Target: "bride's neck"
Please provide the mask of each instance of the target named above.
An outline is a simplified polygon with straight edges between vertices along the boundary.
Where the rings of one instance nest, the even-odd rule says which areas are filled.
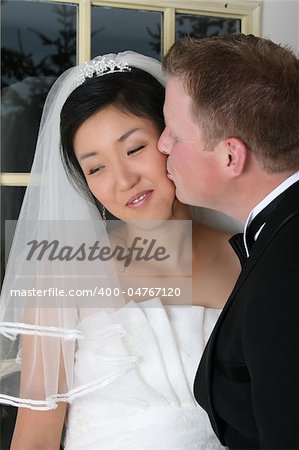
[[[192,250],[192,224],[191,220],[192,218],[188,207],[178,202],[175,206],[175,210],[173,216],[170,220],[131,223],[126,223],[123,230],[123,238],[127,245],[131,245],[137,239],[139,244],[144,243],[145,246],[163,247],[171,253],[171,258],[172,264],[180,264],[184,259],[183,255],[187,252],[190,258]]]
[[[172,213],[173,211],[173,216],[172,220],[191,220],[192,218],[189,206],[186,205],[182,203],[178,200],[176,199],[173,204]]]

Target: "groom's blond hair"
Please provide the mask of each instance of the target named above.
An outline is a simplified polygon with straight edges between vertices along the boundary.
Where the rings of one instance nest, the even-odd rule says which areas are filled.
[[[253,151],[267,172],[277,172],[287,170],[295,170],[299,168],[299,61],[291,51],[266,39],[259,38],[252,35],[235,34],[227,36],[220,36],[212,38],[194,39],[188,38],[173,45],[163,60],[163,68],[169,76],[181,78],[187,92],[193,100],[193,113],[206,138],[207,148],[211,149],[217,142],[228,137],[238,137]]]

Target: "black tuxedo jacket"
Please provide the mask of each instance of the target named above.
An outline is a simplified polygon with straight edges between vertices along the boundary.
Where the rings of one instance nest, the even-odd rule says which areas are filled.
[[[279,200],[266,219],[266,224],[262,230],[242,270],[235,287],[222,312],[206,347],[195,378],[194,393],[199,404],[207,411],[213,428],[221,443],[232,449],[299,449],[299,181],[279,196]]]

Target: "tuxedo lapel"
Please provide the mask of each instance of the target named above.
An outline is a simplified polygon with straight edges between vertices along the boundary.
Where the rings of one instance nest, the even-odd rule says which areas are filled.
[[[215,344],[218,332],[240,289],[248,277],[265,250],[274,237],[285,224],[294,217],[299,214],[299,206],[298,202],[299,190],[299,182],[297,182],[284,193],[284,197],[275,210],[271,209],[271,213],[255,244],[249,257],[245,264],[233,290],[216,324],[205,349],[203,357],[200,366],[201,373],[199,383],[203,383],[207,389],[204,395],[201,389],[201,396],[205,397],[201,403],[204,404],[209,415],[212,426],[218,437],[221,436],[214,409],[212,394],[212,364]],[[196,375],[195,382],[196,384],[199,372]]]
[[[299,213],[299,206],[298,202],[299,194],[299,182],[297,182],[282,194],[285,198],[278,203],[276,208],[273,212],[273,208],[268,208],[271,213],[268,217],[263,217],[267,222],[255,244],[249,257],[245,264],[233,290],[225,306],[213,331],[212,335],[214,335],[214,330],[217,334],[217,329],[221,324],[224,317],[227,311],[230,307],[237,293],[242,285],[249,275],[256,263],[263,253],[273,238],[286,223]]]

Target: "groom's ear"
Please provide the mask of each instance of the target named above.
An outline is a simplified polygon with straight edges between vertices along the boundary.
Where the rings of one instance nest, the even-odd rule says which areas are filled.
[[[222,155],[226,173],[229,178],[234,178],[240,176],[244,171],[247,158],[248,152],[246,145],[239,139],[235,137],[231,137],[226,139],[222,142],[223,148],[223,153]]]

